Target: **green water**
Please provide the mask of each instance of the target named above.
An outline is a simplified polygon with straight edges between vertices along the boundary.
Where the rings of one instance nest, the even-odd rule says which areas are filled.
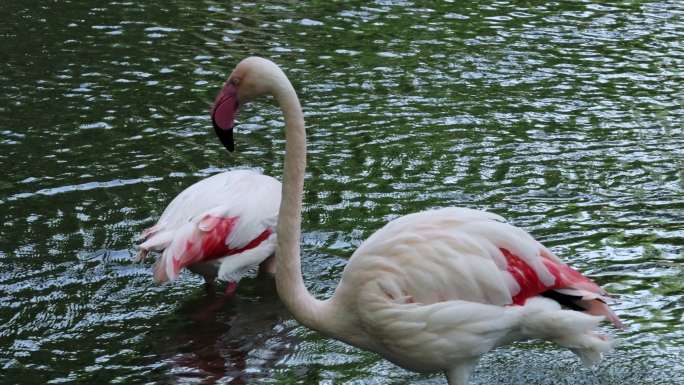
[[[256,54],[272,58],[286,70],[301,96],[307,120],[310,157],[306,184],[303,244],[304,273],[309,288],[321,298],[331,295],[348,257],[364,239],[392,218],[421,209],[457,205],[494,211],[529,231],[559,255],[615,294],[615,309],[628,327],[623,332],[604,327],[620,344],[597,368],[585,370],[571,353],[542,342],[519,343],[487,354],[475,372],[471,384],[684,384],[684,254],[684,130],[684,5],[679,1],[625,1],[495,2],[325,1],[256,3],[172,0],[156,5],[121,2],[27,2],[4,0],[0,40],[0,167],[0,384],[88,383],[259,384],[445,384],[443,377],[409,373],[369,353],[324,338],[297,325],[280,303],[270,279],[243,280],[236,299],[211,310],[218,299],[206,295],[199,278],[187,273],[177,283],[153,286],[149,266],[130,263],[135,235],[154,222],[168,202],[185,187],[203,177],[234,167],[256,167],[273,176],[282,174],[283,126],[278,109],[264,102],[241,111],[236,154],[228,155],[214,136],[207,111],[227,74],[244,55]]]

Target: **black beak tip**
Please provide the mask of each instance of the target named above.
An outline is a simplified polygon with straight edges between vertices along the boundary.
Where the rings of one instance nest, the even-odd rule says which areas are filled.
[[[234,146],[233,129],[232,127],[226,130],[222,129],[214,123],[214,127],[216,135],[217,135],[221,142],[224,146],[229,152],[234,152]]]

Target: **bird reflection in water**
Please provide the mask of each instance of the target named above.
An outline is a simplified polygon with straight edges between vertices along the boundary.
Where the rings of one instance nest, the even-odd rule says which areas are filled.
[[[245,384],[256,378],[271,377],[271,369],[296,345],[294,336],[290,333],[296,324],[287,322],[291,317],[278,298],[273,278],[259,277],[244,280],[235,296],[225,300],[222,294],[204,293],[188,299],[174,312],[173,316],[159,327],[160,335],[149,335],[163,358],[165,377],[161,380],[165,383],[189,383],[207,385],[219,383],[236,385]]]

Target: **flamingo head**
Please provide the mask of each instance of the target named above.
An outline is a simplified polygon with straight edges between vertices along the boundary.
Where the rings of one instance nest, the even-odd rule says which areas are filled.
[[[228,151],[234,151],[233,129],[235,118],[240,106],[250,100],[265,94],[274,95],[277,91],[278,78],[285,77],[284,73],[271,61],[257,57],[248,57],[240,62],[232,72],[215,101],[211,112],[212,122],[216,133],[222,143]]]

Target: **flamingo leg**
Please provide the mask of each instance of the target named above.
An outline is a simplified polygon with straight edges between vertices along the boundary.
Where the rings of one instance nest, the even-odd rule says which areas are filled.
[[[237,289],[237,283],[233,281],[228,281],[228,282],[224,291],[224,294],[226,298],[230,298],[234,297]]]
[[[477,363],[478,358],[472,358],[470,359],[465,359],[461,360],[458,364],[445,371],[447,379],[449,385],[468,385],[468,380],[473,369]]]
[[[267,274],[271,275],[275,275],[276,269],[275,258],[275,254],[273,254],[259,264],[259,275]]]
[[[215,294],[216,290],[216,285],[214,279],[215,278],[210,278],[205,276],[204,278],[205,282],[205,289],[208,295],[209,294]]]

